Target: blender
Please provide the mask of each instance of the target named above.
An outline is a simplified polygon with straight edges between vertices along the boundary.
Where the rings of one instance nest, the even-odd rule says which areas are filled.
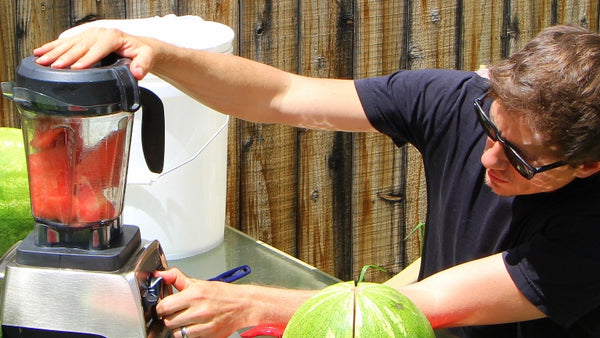
[[[17,70],[16,82],[2,82],[3,94],[16,102],[20,114],[26,153],[34,229],[24,240],[14,245],[0,260],[0,286],[0,319],[3,337],[164,337],[171,334],[156,315],[155,306],[161,298],[171,293],[171,288],[153,276],[153,271],[167,269],[167,262],[159,241],[142,240],[138,226],[122,224],[121,217],[123,206],[134,112],[142,108],[142,143],[145,160],[151,172],[162,172],[164,156],[164,114],[161,100],[152,92],[139,86],[129,70],[130,60],[112,55],[86,70],[56,69],[38,65],[33,56],[23,59]]]

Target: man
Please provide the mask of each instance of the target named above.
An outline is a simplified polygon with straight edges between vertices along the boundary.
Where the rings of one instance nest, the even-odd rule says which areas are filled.
[[[54,41],[34,50],[40,64],[60,67],[86,68],[113,51],[132,60],[131,71],[138,80],[150,71],[173,84],[191,96],[221,112],[254,122],[279,123],[301,127],[362,132],[383,132],[399,146],[412,142],[423,155],[428,187],[428,216],[419,283],[396,287],[422,309],[434,327],[453,327],[456,334],[467,337],[600,337],[600,250],[596,249],[600,231],[600,142],[600,36],[578,27],[560,26],[545,30],[519,52],[489,69],[489,79],[472,72],[441,70],[402,71],[385,77],[357,80],[314,79],[292,74],[238,57],[176,48],[152,39],[135,37],[110,29],[91,29],[78,36]],[[178,269],[155,273],[181,291],[162,300],[156,310],[177,337],[223,337],[238,329],[262,323],[286,322],[300,304],[315,291],[288,290],[249,285],[234,285],[189,279]]]

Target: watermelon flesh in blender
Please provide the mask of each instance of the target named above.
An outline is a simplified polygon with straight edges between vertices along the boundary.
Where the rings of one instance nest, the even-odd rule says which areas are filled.
[[[112,130],[105,136],[91,145],[87,145],[81,131],[81,119],[73,119],[66,123],[57,123],[56,119],[36,119],[29,143],[28,164],[30,191],[33,215],[36,219],[66,226],[79,227],[115,219],[120,215],[124,175],[125,152],[127,140],[126,128]]]

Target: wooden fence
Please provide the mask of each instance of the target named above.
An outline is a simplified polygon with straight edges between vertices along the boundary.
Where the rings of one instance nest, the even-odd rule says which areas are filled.
[[[337,78],[359,78],[389,73],[397,69],[442,68],[473,70],[484,64],[504,57],[519,48],[542,28],[559,23],[576,23],[598,31],[598,1],[552,0],[251,0],[2,0],[0,4],[0,77],[2,81],[12,80],[19,60],[31,53],[32,48],[54,38],[62,31],[78,23],[96,19],[137,18],[174,13],[181,15],[191,14],[229,25],[236,33],[234,53],[293,72],[311,76]],[[424,221],[426,210],[425,187],[419,155],[411,147],[397,148],[386,138],[375,134],[323,132],[271,125],[256,124],[235,120],[229,128],[227,223],[342,279],[354,279],[364,264],[378,264],[394,274],[419,256],[420,240],[418,234],[405,238],[417,224]],[[12,104],[3,98],[0,115],[0,126],[19,126],[19,120]],[[378,273],[371,280],[381,280],[388,277]]]

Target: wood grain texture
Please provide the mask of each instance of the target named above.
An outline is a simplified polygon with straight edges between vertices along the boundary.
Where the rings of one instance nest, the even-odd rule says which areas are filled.
[[[239,154],[237,163],[229,167],[235,171],[239,197],[228,210],[234,211],[237,206],[238,220],[235,226],[245,232],[273,245],[290,254],[296,255],[297,187],[297,129],[278,125],[258,124],[241,121],[236,121],[234,134],[237,138],[235,151]],[[249,58],[287,71],[296,72],[298,68],[298,34],[297,25],[298,9],[296,1],[243,1],[240,10],[241,16],[239,54]]]
[[[461,58],[458,62],[458,68],[465,70],[476,70],[482,65],[488,64],[493,60],[497,60],[507,55],[506,40],[506,35],[503,30],[505,17],[504,12],[505,7],[504,0],[464,0],[461,12],[460,25],[460,42],[459,51]]]
[[[177,0],[126,0],[126,6],[125,4],[126,14],[126,18],[132,19],[139,18],[149,17],[154,16],[164,16],[164,15],[177,13],[178,9]]]
[[[375,270],[368,271],[367,281],[383,281],[399,271],[406,265],[405,248],[405,210],[406,203],[405,184],[404,150],[397,148],[389,138],[379,134],[354,134],[353,145],[352,242],[352,276],[356,279],[364,265],[374,264],[386,269],[388,273],[382,273]],[[378,76],[390,73],[398,69],[403,54],[406,30],[405,24],[407,12],[404,2],[394,1],[387,2],[359,1],[356,11],[356,25],[361,28],[356,30],[355,78]]]
[[[598,17],[600,4],[596,1],[561,0],[556,0],[556,18],[555,22],[561,24],[571,23],[580,25],[592,30],[598,31],[599,27],[599,22]]]
[[[86,22],[104,19],[124,19],[126,15],[125,8],[125,0],[73,0],[71,6],[71,26],[75,26]]]
[[[299,135],[299,210],[298,257],[321,268],[327,272],[348,280],[350,274],[348,249],[350,232],[351,164],[351,134],[308,130]],[[352,64],[353,52],[352,45],[354,34],[352,18],[354,9],[352,1],[346,0],[330,1],[313,0],[301,2],[300,13],[301,58],[299,73],[307,76],[337,78],[352,78]]]

